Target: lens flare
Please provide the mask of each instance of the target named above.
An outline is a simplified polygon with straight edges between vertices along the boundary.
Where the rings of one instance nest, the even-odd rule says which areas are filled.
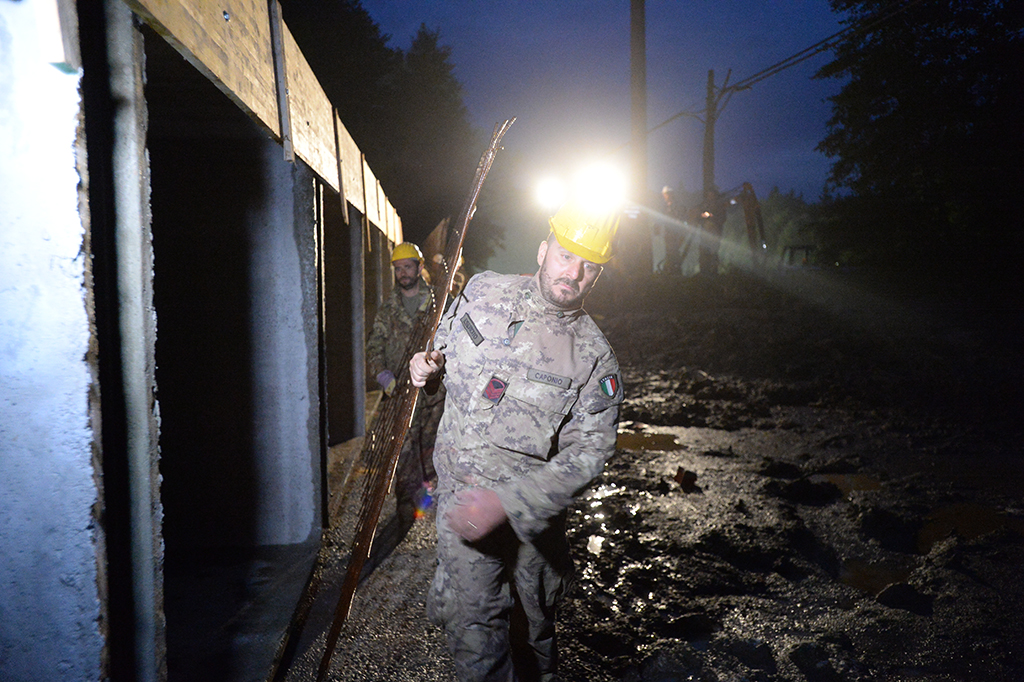
[[[552,212],[558,208],[567,199],[567,188],[565,184],[561,179],[554,177],[543,178],[538,184],[536,191],[536,198],[541,207]]]

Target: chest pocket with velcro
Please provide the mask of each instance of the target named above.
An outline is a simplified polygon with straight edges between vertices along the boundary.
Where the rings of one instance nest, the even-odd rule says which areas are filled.
[[[489,410],[491,419],[485,430],[486,438],[495,446],[544,460],[549,459],[557,443],[557,434],[578,397],[578,391],[574,388],[566,389],[527,380],[521,376],[510,381],[500,402]]]

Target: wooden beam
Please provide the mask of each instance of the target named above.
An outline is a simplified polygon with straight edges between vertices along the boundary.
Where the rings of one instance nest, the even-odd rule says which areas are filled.
[[[334,110],[328,98],[289,30],[285,25],[283,34],[288,87],[288,106],[291,113],[291,129],[295,153],[301,158],[333,189],[338,190],[337,160],[335,156]]]
[[[170,42],[188,61],[205,75],[236,104],[280,139],[268,9],[267,0],[227,0],[221,3],[212,3],[199,0],[125,0],[126,4],[158,33]]]
[[[285,148],[287,156],[289,143],[297,155],[332,188],[341,192],[350,204],[393,241],[402,239],[401,221],[359,149],[336,113],[285,23],[280,21],[282,50],[276,63],[284,72],[283,77],[275,73],[275,61],[272,4],[278,0],[222,0],[217,5],[203,0],[123,0],[127,5],[238,106],[273,135]],[[286,94],[284,107],[278,100],[278,89]]]
[[[290,111],[288,104],[288,72],[286,64],[286,53],[283,34],[285,28],[283,23],[281,9],[279,0],[269,0],[268,5],[270,18],[271,40],[275,79],[275,90],[279,116],[280,138],[284,153],[284,159],[289,162],[294,162],[294,151],[292,141]]]

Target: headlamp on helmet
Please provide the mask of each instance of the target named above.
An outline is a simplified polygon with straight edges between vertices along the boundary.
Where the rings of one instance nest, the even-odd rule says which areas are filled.
[[[588,210],[576,202],[569,200],[549,220],[549,224],[557,240],[562,247],[586,260],[603,265],[613,256],[614,242],[621,216],[619,211],[604,211]]]

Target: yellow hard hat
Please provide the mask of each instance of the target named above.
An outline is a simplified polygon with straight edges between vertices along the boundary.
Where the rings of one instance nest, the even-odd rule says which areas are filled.
[[[613,244],[620,220],[620,212],[600,211],[588,211],[578,204],[571,201],[564,204],[549,220],[550,226],[560,245],[571,252],[589,261],[600,264],[606,263],[613,256]]]
[[[398,260],[405,259],[415,259],[423,262],[424,259],[421,250],[415,244],[408,242],[403,242],[394,247],[391,257],[391,262],[393,263]]]

